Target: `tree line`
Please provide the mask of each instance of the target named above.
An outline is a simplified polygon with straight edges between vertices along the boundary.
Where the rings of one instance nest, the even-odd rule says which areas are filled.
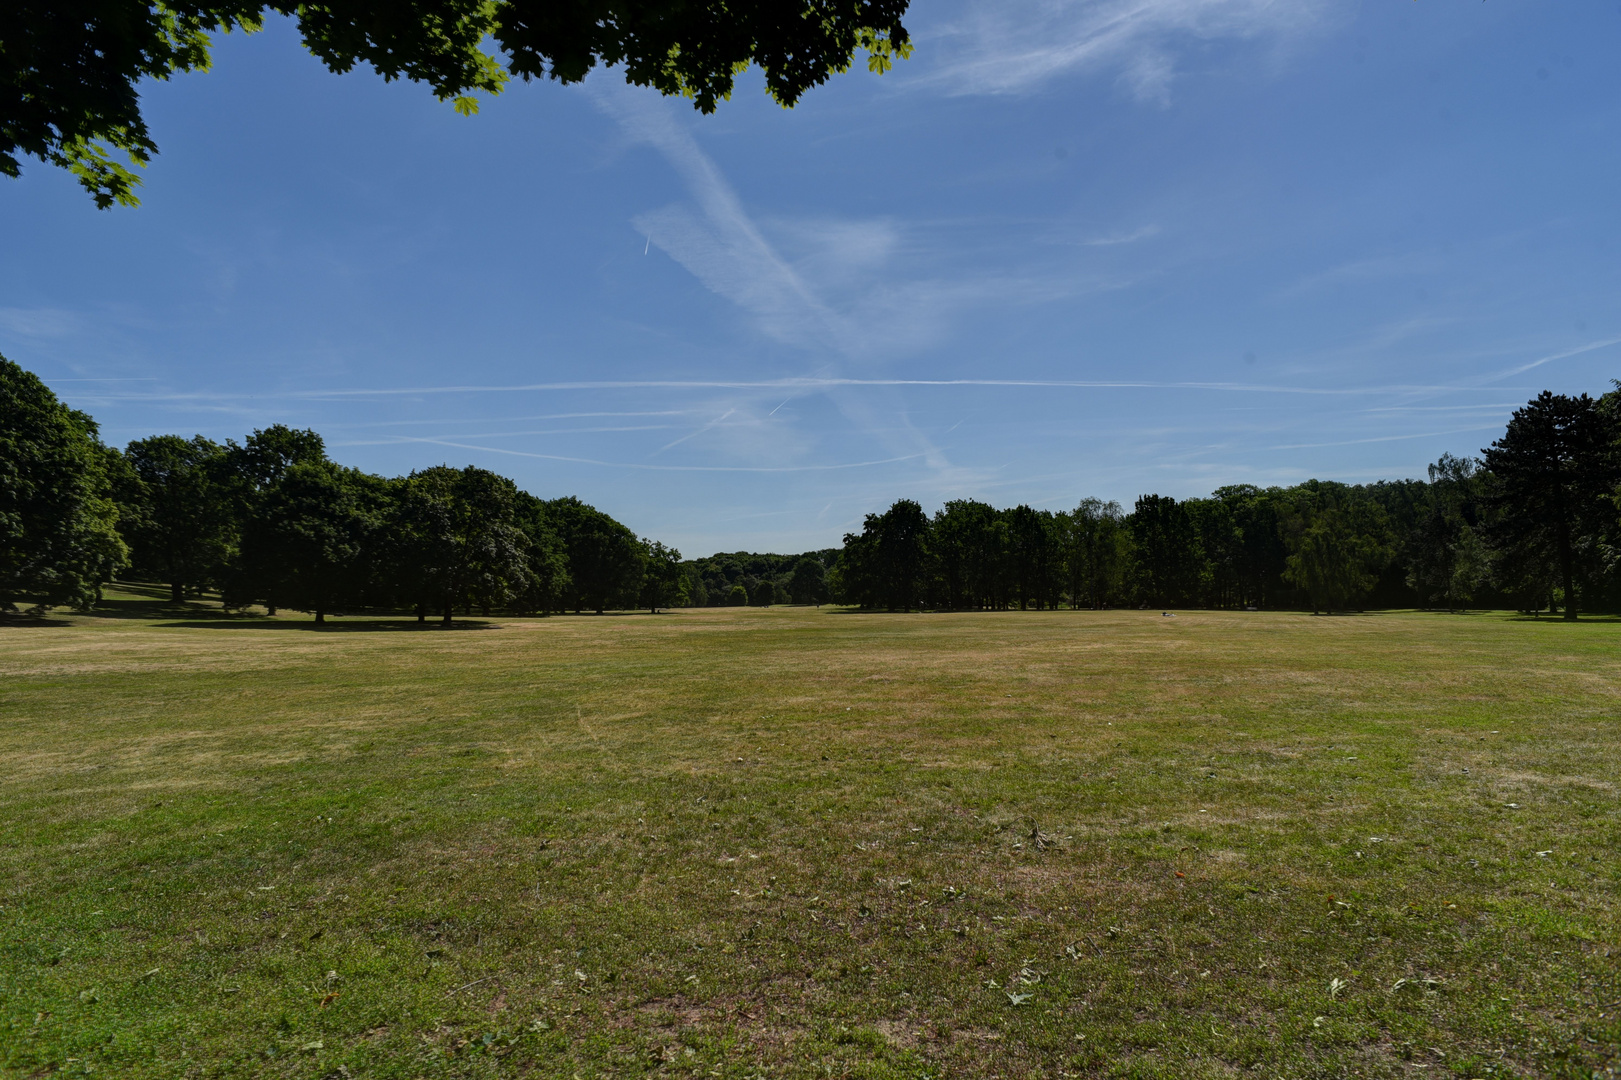
[[[763,554],[742,552],[717,554],[708,558],[692,560],[684,564],[685,590],[690,606],[771,606],[775,604],[821,605],[833,599],[829,572],[838,564],[839,549],[823,549],[798,555]]]
[[[261,605],[274,615],[281,608],[311,613],[319,623],[331,613],[404,610],[450,623],[455,611],[539,613],[683,604],[681,553],[659,542],[638,538],[628,527],[574,497],[541,500],[487,469],[439,466],[388,479],[330,461],[318,433],[276,425],[221,444],[200,436],[159,435],[134,441],[122,450],[104,445],[90,416],[63,406],[38,378],[0,357],[0,609],[65,605],[88,608],[100,600],[102,586],[121,574],[166,584],[174,603],[212,590],[229,610]]]
[[[1621,610],[1621,392],[1620,388],[1599,398],[1543,393],[1513,414],[1503,435],[1477,458],[1446,455],[1428,468],[1428,478],[1357,485],[1315,480],[1289,487],[1229,486],[1205,498],[1139,497],[1129,513],[1116,503],[1087,498],[1073,510],[999,509],[975,500],[952,500],[930,517],[916,501],[904,500],[866,518],[861,532],[848,534],[829,581],[834,599],[866,608],[899,611],[1135,607],[1290,608],[1331,611],[1354,608],[1499,606],[1531,611]]]
[[[37,377],[0,356],[0,608],[94,605],[104,584],[121,574],[167,584],[173,602],[215,591],[230,610],[259,606],[313,613],[405,611],[449,622],[457,610],[527,614],[648,607],[842,603],[882,611],[1136,607],[1287,608],[1321,611],[1391,607],[1512,607],[1527,611],[1621,611],[1621,388],[1598,398],[1543,393],[1513,414],[1503,435],[1477,458],[1443,455],[1423,479],[1355,485],[1315,480],[1288,487],[1229,486],[1204,499],[1141,495],[1128,513],[1117,503],[1088,498],[1067,512],[953,499],[932,515],[904,498],[845,537],[843,547],[792,555],[725,553],[691,561],[573,497],[541,500],[487,469],[440,466],[389,479],[332,462],[318,434],[274,424],[237,442],[159,434],[118,449],[102,444],[93,418],[63,405]]]

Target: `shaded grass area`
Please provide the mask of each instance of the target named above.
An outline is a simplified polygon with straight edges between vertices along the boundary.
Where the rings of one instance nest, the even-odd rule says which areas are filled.
[[[1340,619],[1274,614],[1083,612],[838,617],[805,609],[726,609],[652,617],[491,620],[483,633],[286,633],[262,617],[220,634],[205,611],[0,628],[0,1064],[8,1075],[819,1077],[1610,1076],[1621,1070],[1621,963],[1615,905],[1621,876],[1620,626],[1410,613]]]

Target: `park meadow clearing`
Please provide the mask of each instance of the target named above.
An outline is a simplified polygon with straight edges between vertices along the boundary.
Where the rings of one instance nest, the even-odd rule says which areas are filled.
[[[6,1076],[536,1077],[1614,1076],[1621,1071],[1621,729],[1621,623],[1416,612],[1323,618],[1287,613],[1088,611],[886,615],[792,608],[463,621],[447,632],[401,620],[220,619],[217,609],[166,610],[124,591],[100,614],[0,626],[0,1064]]]

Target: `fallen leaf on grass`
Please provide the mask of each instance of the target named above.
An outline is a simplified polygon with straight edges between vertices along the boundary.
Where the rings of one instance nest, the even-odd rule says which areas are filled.
[[[1029,993],[1005,993],[1011,1006],[1019,1006],[1028,1002],[1033,995]]]
[[[336,1000],[341,994],[337,991],[333,991],[320,998],[319,1007],[326,1008]]]
[[[1337,977],[1333,977],[1328,984],[1328,992],[1331,999],[1337,998],[1341,992],[1345,990],[1348,984],[1343,980]]]

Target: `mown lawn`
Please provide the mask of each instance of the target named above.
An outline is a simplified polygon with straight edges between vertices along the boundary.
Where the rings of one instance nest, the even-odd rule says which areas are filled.
[[[1614,1076],[1621,1072],[1621,623],[1528,621],[1500,615],[1085,612],[879,616],[790,608],[467,622],[448,632],[400,621],[218,620],[213,611],[166,612],[125,593],[110,615],[0,625],[0,1071],[9,1076],[535,1077]]]

